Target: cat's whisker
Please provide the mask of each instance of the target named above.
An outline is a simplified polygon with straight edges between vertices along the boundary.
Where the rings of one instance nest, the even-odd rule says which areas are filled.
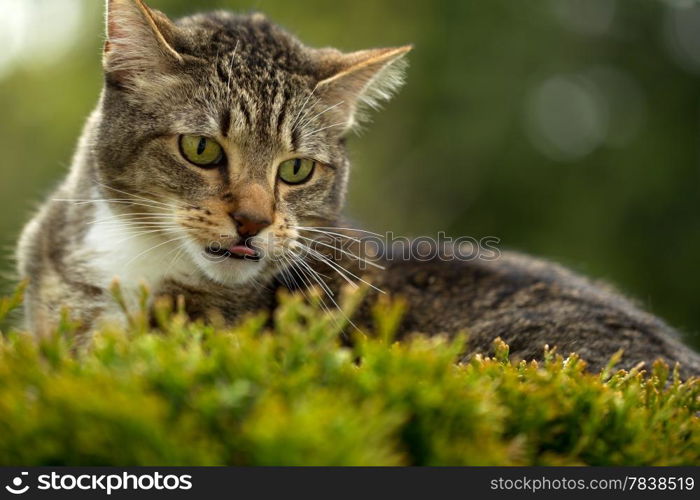
[[[315,270],[309,266],[309,264],[300,256],[298,262],[301,266],[307,270],[310,275],[314,278],[324,291],[326,293],[330,296],[334,296],[333,292],[324,281],[323,281]]]
[[[333,105],[326,108],[322,111],[311,117],[302,121],[299,126],[303,127],[307,125],[317,118],[321,116],[329,111],[336,108],[341,105],[346,101],[341,101]]]
[[[371,286],[371,285],[354,274],[325,256],[300,242],[295,242],[295,245],[303,252],[333,270],[351,286],[354,288],[358,288],[359,286],[352,278],[362,281]]]
[[[114,242],[115,245],[119,245],[127,242],[135,238],[140,237],[149,236],[147,235],[152,234],[154,235],[161,231],[156,231],[158,232],[149,233],[137,234],[133,234],[126,237],[120,239]]]
[[[166,207],[172,209],[171,205],[156,200],[118,189],[100,182],[96,182],[96,184],[106,189],[120,194],[125,196],[129,199],[137,199],[149,203]]]
[[[296,253],[295,253],[292,247],[290,246],[285,246],[282,253],[282,257],[291,255],[298,256],[300,255]],[[314,272],[320,276],[330,281],[331,277],[326,274],[314,269]],[[290,242],[293,246],[295,243],[303,247],[303,244],[293,241]]]
[[[128,225],[122,224],[118,224],[108,223],[101,227],[102,229],[116,233],[123,232],[132,232],[141,228],[146,229],[151,229],[155,228],[164,229],[171,229],[173,230],[180,229],[180,226],[172,225],[171,224],[149,223],[143,222],[145,223],[133,223]]]
[[[343,316],[348,323],[357,330],[361,331],[353,321],[348,317],[340,306],[336,301],[333,293],[325,282],[319,277],[317,272],[304,260],[302,256],[295,254],[290,251],[291,254],[296,257],[295,261],[304,266],[304,267],[321,287],[322,290],[335,307]],[[336,326],[338,326],[338,321],[321,298],[321,306],[333,320]]]
[[[159,228],[161,229],[146,229],[130,233],[127,237],[121,239],[114,243],[115,246],[122,244],[133,239],[151,235],[152,236],[156,236],[161,234],[166,235],[170,232],[175,232],[174,230]]]
[[[86,205],[100,203],[109,203],[133,206],[156,209],[162,210],[164,208],[157,205],[149,204],[126,199],[105,199],[101,198],[89,199],[71,199],[55,198],[51,201],[66,202],[73,203],[77,205]]]
[[[299,282],[294,277],[293,279],[296,285],[298,290],[300,291],[307,301],[311,302],[311,298],[307,291],[309,288],[309,286],[302,276],[300,272],[294,259],[287,257],[285,259],[289,265],[289,269],[298,277],[300,282],[301,282],[301,286],[299,286]]]
[[[159,218],[135,218],[124,220],[119,220],[115,219],[109,220],[95,220],[91,221],[86,225],[93,225],[98,224],[102,226],[126,226],[143,223],[156,224],[165,224],[174,226],[178,225],[171,218],[161,217]]]
[[[344,230],[367,234],[372,236],[376,236],[382,238],[386,236],[375,232],[354,228],[347,227],[325,226],[315,226],[311,227],[301,226],[293,226],[293,228],[298,229],[307,229],[330,230]]]
[[[123,234],[126,236],[142,236],[146,234],[153,234],[159,232],[165,234],[176,234],[179,228],[160,227],[147,226],[143,227],[135,227],[125,231],[118,230],[112,234],[117,235]]]
[[[140,234],[141,231],[154,231],[156,230],[164,232],[176,232],[180,229],[179,227],[163,226],[158,226],[145,225],[141,226],[134,226],[127,228],[107,227],[105,231],[110,231],[114,234],[127,234],[131,235],[136,234]]]
[[[258,279],[258,278],[254,276],[250,278],[259,290],[272,291],[270,287]]]
[[[358,285],[342,272],[337,269],[328,263],[321,259],[317,256],[312,255],[313,250],[307,247],[303,243],[295,242],[298,247],[302,249],[302,251],[309,255],[313,256],[317,260],[325,264],[338,274],[342,278],[351,286],[354,288],[358,288]]]
[[[141,216],[119,217],[109,217],[93,219],[87,222],[86,225],[93,225],[97,224],[104,225],[110,224],[115,225],[126,225],[138,222],[158,222],[175,224],[173,217],[164,215],[156,215],[152,216]]]
[[[331,245],[327,243],[322,242],[316,239],[309,238],[299,235],[298,237],[304,240],[309,242],[318,244],[330,249],[337,250],[343,254],[358,261],[359,262],[364,264],[369,265],[381,270],[385,270],[385,267],[375,263],[365,258],[359,256],[351,252],[336,246]]]
[[[146,223],[141,224],[136,224],[126,227],[119,225],[108,226],[104,227],[107,235],[119,235],[126,234],[126,237],[114,242],[114,245],[117,246],[132,239],[149,235],[156,236],[159,234],[170,235],[184,231],[190,234],[194,232],[190,229],[174,225],[165,225]]]
[[[295,270],[302,280],[308,291],[310,291],[313,287],[310,276],[304,269],[305,268],[294,266]],[[321,296],[319,303],[321,307],[328,315],[332,317],[332,313]],[[340,311],[340,308],[332,297],[327,295],[327,293],[324,287],[325,283],[321,285],[324,295],[325,293]],[[306,264],[303,259],[290,256],[293,261],[298,264]],[[312,300],[310,295],[304,294],[307,299],[311,304]],[[321,284],[322,283],[318,278],[311,275],[317,283]],[[307,269],[310,269],[307,264]]]
[[[319,261],[325,264],[338,274],[342,278],[351,286],[354,288],[358,288],[358,285],[351,279],[347,276],[340,270],[336,268],[328,261],[324,259],[314,255],[309,251],[307,249],[307,253],[318,261]]]
[[[340,233],[329,231],[315,227],[292,226],[294,229],[316,233],[336,239],[344,239],[355,242],[362,245],[363,241],[357,238]],[[367,264],[379,269],[383,270],[387,269],[385,267],[369,260],[358,256],[341,248],[326,244],[325,244],[317,239],[309,238],[299,235],[300,238],[313,241],[330,248],[336,248],[347,255]],[[357,230],[360,232],[364,232],[370,235],[374,235],[381,238],[381,235],[367,231]],[[355,230],[351,228],[334,228],[332,229],[349,230]]]
[[[275,269],[276,274],[275,275],[275,279],[283,285],[289,289],[289,284],[286,280],[285,276],[283,274],[283,269],[281,264],[279,260],[276,260],[272,262]]]
[[[116,242],[115,246],[135,238],[151,234],[161,233],[165,234],[182,232],[183,231],[190,233],[194,231],[186,227],[169,222],[155,221],[130,221],[126,222],[106,221],[101,225],[107,235],[111,234],[116,235],[125,234],[128,236]]]
[[[316,86],[307,97],[302,105],[302,106],[294,121],[292,126],[291,131],[292,132],[296,131],[297,127],[299,124],[299,118],[300,120],[302,114],[306,109],[306,107],[310,99],[313,97],[316,90]]]
[[[275,267],[281,274],[281,279],[283,280],[284,284],[290,291],[294,291],[298,288],[298,284],[292,275],[288,268],[290,265],[289,261],[283,256],[280,257],[284,265],[280,262],[276,260],[274,262]]]
[[[93,197],[84,197],[82,198],[53,198],[52,201],[80,202],[86,202],[109,201],[132,201],[131,199],[123,198],[105,198],[101,197],[97,198]]]
[[[315,135],[325,130],[330,129],[336,127],[343,126],[347,125],[347,122],[339,122],[334,124],[333,124],[316,129],[311,132],[305,134],[300,137],[300,140],[306,139]]]
[[[163,246],[177,241],[181,241],[190,237],[187,235],[183,235],[185,236],[180,236],[166,241],[152,247],[140,253],[134,257],[124,264],[124,267],[128,267],[131,264],[138,259],[155,250]]]
[[[328,231],[322,230],[315,228],[292,226],[295,229],[299,230],[306,231],[328,235],[335,236],[339,238],[343,238],[359,243],[363,243],[360,239],[339,233]]]
[[[167,215],[172,216],[174,212],[168,211],[164,211],[162,207],[137,202],[137,203],[129,201],[118,201],[114,202],[108,202],[124,206],[127,210],[134,207],[134,210],[141,210],[144,212],[129,212],[127,211],[122,213],[118,212],[110,211],[111,215],[96,215],[97,218],[101,218],[112,217],[117,218],[130,216],[131,214],[158,215]]]
[[[324,299],[325,295],[325,290],[324,295],[319,297],[317,302],[321,308],[331,319],[333,315],[330,309],[326,303]],[[300,272],[307,276],[308,285],[307,286],[309,290],[313,290],[314,286],[310,279],[308,277],[308,273],[304,272],[303,268],[299,268]],[[310,294],[306,299],[313,304],[312,299]]]
[[[174,254],[175,254],[174,258],[171,261],[170,268],[174,262],[180,255],[185,249],[185,248],[181,243],[177,243],[179,244],[177,245],[164,256],[164,259]],[[170,269],[169,267],[168,270]]]
[[[120,221],[114,220],[98,221],[93,221],[85,225],[98,225],[105,228],[129,228],[135,226],[143,226],[147,225],[152,226],[167,227],[178,228],[180,225],[169,219],[132,219],[134,220]]]
[[[181,226],[163,222],[140,222],[122,223],[108,222],[100,225],[101,229],[116,231],[129,231],[140,228],[166,228],[175,230],[180,228]]]
[[[171,203],[165,203],[154,199],[141,196],[137,194],[126,192],[99,182],[97,184],[105,188],[116,192],[126,196],[130,199],[136,198],[145,202],[161,206],[171,210],[178,208],[197,208],[196,206],[188,203],[183,203],[182,201],[171,198],[167,200]]]
[[[116,225],[128,225],[136,222],[165,223],[177,225],[178,221],[188,221],[195,220],[190,217],[179,217],[169,213],[140,212],[138,213],[119,214],[105,217],[101,217],[88,221],[86,225],[96,225],[94,224],[107,225],[111,224]]]
[[[299,119],[299,123],[295,126],[295,130],[299,129],[301,125],[301,122],[305,121],[306,119],[314,108],[314,106],[312,105],[308,105],[306,109],[304,109]],[[316,98],[313,99],[314,105],[318,103],[320,101]]]
[[[288,268],[290,264],[282,255],[281,260],[284,264],[284,265],[279,261],[275,260],[274,264],[277,270],[281,273],[281,277],[284,282],[285,286],[291,291],[297,290],[298,285],[291,274]],[[291,279],[291,281],[288,280]]]
[[[359,281],[367,285],[380,293],[385,294],[386,292],[382,290],[333,261],[328,258],[324,255],[317,251],[300,242],[296,241],[293,243],[299,246],[304,250],[308,252],[310,256],[332,268],[340,275],[344,277],[347,281],[358,288],[357,284],[345,276],[346,274]]]

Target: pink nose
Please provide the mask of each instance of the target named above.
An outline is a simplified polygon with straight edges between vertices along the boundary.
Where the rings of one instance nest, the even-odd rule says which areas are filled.
[[[237,212],[237,213],[230,214],[236,224],[238,232],[242,237],[253,237],[260,233],[262,230],[271,225],[271,221],[267,219],[257,217],[251,214]]]

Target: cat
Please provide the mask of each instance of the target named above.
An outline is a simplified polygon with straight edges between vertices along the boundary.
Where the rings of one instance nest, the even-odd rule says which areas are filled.
[[[514,359],[540,358],[545,345],[580,354],[593,370],[600,370],[617,350],[625,350],[619,366],[626,368],[660,358],[670,363],[681,362],[683,377],[700,373],[700,357],[677,340],[674,330],[604,285],[596,284],[552,263],[507,251],[495,259],[404,258],[394,247],[377,247],[373,259],[359,256],[366,232],[347,229],[342,214],[350,167],[344,140],[381,103],[389,99],[403,83],[409,46],[343,53],[333,48],[309,48],[261,14],[238,15],[223,11],[201,13],[175,21],[139,0],[107,0],[107,40],[103,49],[104,85],[96,110],[88,118],[67,178],[24,229],[17,250],[19,272],[29,283],[25,306],[28,330],[44,336],[53,330],[64,307],[81,326],[77,344],[88,344],[93,331],[105,322],[124,320],[109,292],[114,277],[118,277],[125,295],[134,300],[141,282],[148,283],[154,296],[183,297],[190,317],[234,323],[248,313],[275,308],[279,288],[301,291],[316,285],[324,291],[329,306],[347,282],[367,281],[370,291],[352,319],[354,325],[371,328],[370,311],[380,292],[403,298],[407,305],[398,338],[417,332],[428,334],[468,331],[470,350],[463,359],[477,352],[486,353],[497,336],[509,344]],[[434,249],[455,253],[450,245]]]

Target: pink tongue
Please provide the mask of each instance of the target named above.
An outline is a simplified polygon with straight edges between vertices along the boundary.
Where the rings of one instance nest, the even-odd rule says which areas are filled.
[[[257,256],[257,252],[255,250],[248,247],[244,245],[236,245],[229,248],[229,252],[236,255],[245,256],[249,256],[253,257]]]

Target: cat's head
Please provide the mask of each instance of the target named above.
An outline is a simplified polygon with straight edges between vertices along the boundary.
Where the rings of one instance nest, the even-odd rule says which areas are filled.
[[[132,222],[161,231],[163,239],[179,238],[172,245],[181,245],[191,260],[210,278],[225,284],[240,284],[262,273],[270,273],[285,262],[279,258],[280,251],[297,251],[305,241],[297,228],[327,224],[337,218],[344,202],[349,166],[343,139],[362,119],[366,111],[389,97],[402,84],[406,47],[343,53],[334,49],[311,49],[259,14],[240,16],[225,12],[199,14],[173,22],[163,14],[147,7],[141,0],[107,0],[107,40],[104,53],[105,84],[96,138],[92,147],[97,164],[99,190],[105,198],[125,198],[135,203],[116,202],[115,209]]]

